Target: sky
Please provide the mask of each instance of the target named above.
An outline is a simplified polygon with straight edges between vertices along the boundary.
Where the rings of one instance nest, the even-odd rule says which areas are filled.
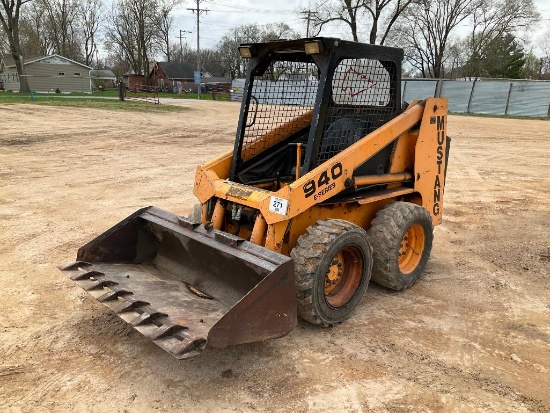
[[[299,11],[303,2],[307,8],[307,1],[286,0],[283,6],[275,6],[276,1],[258,0],[253,1],[247,0],[202,0],[200,5],[201,9],[206,9],[210,11],[201,14],[200,22],[200,35],[201,47],[214,47],[223,36],[234,28],[243,25],[256,23],[261,24],[285,22],[295,30],[301,32],[305,35],[305,21],[300,18]],[[196,14],[186,9],[196,7],[196,0],[184,0],[183,4],[174,11],[176,32],[180,30],[188,31],[192,33],[185,34],[187,42],[194,48],[196,44]],[[176,33],[176,41],[179,41],[177,37],[179,33]]]
[[[306,32],[306,21],[299,11],[308,9],[310,5],[310,0],[288,0],[281,2],[270,0],[201,0],[200,8],[210,10],[201,14],[200,22],[200,42],[201,48],[214,48],[222,36],[238,26],[255,23],[261,24],[285,22],[296,31],[305,36]],[[174,12],[175,21],[174,28],[174,42],[178,42],[179,30],[192,32],[190,33],[183,33],[184,39],[192,48],[196,48],[196,16],[188,8],[196,8],[196,0],[185,0]],[[550,28],[550,0],[534,0],[543,20],[533,31],[535,37],[542,35],[544,25]],[[350,37],[349,31],[342,27],[328,27],[320,34],[323,35],[346,38]],[[362,40],[367,40],[365,32]]]

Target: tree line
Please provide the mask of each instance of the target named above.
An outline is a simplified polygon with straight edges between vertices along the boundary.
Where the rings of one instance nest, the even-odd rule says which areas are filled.
[[[307,10],[297,10],[297,15],[303,16],[308,36],[314,36],[340,29],[342,36],[356,41],[400,47],[405,51],[405,75],[430,78],[550,78],[550,27],[539,45],[539,57],[534,54],[527,39],[540,16],[532,0],[319,0]],[[148,75],[155,60],[187,62],[195,67],[197,56],[196,51],[186,43],[176,41],[173,12],[185,0],[114,0],[108,3],[104,0],[0,0],[0,24],[3,34],[0,41],[0,52],[12,54],[19,75],[24,74],[23,57],[58,54],[93,67],[111,69],[119,76],[129,71]],[[201,69],[230,78],[244,77],[245,64],[236,50],[239,43],[296,38],[306,34],[296,32],[285,22],[263,25],[252,24],[239,26],[227,32],[214,47],[200,50]],[[99,61],[98,48],[101,39],[108,57]],[[28,90],[24,77],[20,77],[22,91]]]

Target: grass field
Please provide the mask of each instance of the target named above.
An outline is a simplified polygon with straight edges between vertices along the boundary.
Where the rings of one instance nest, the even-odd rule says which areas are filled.
[[[188,109],[180,106],[166,105],[157,105],[152,102],[128,100],[122,101],[107,95],[95,96],[86,95],[84,96],[71,94],[62,96],[54,95],[36,95],[32,98],[28,95],[8,93],[9,92],[0,93],[0,105],[5,104],[16,104],[20,103],[38,105],[88,108],[108,110],[127,111],[162,112],[181,112]]]
[[[93,90],[92,94],[79,92],[72,92],[59,94],[51,93],[34,93],[34,97],[36,98],[53,97],[51,96],[60,97],[75,96],[88,97],[92,96],[106,98],[118,98],[118,88],[109,88],[103,91]],[[181,95],[165,92],[161,92],[157,94],[159,98],[186,99],[197,99],[197,93],[188,93]],[[30,97],[28,93],[23,94],[4,91],[0,91],[0,100],[5,96],[24,96],[30,99]],[[212,96],[211,93],[201,93],[201,100],[212,100]],[[128,96],[135,95],[137,93],[128,92]]]

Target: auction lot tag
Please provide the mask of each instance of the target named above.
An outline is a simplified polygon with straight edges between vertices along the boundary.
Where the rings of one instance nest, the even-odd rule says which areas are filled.
[[[288,200],[273,196],[271,196],[269,206],[269,211],[282,215],[286,215],[287,214],[288,206]]]

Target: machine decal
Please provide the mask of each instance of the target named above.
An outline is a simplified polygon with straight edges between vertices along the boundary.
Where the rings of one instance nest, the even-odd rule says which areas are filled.
[[[445,116],[437,116],[437,121],[436,125],[437,129],[437,149],[436,147],[437,154],[436,158],[437,166],[437,174],[435,177],[433,189],[434,191],[434,197],[433,212],[434,216],[438,216],[440,213],[440,208],[442,185],[444,181],[444,176],[442,176],[444,169],[442,166],[444,153],[444,149],[443,146],[445,142],[446,137],[445,126]]]
[[[227,192],[227,195],[237,199],[246,200],[251,196],[253,192],[254,191],[250,189],[245,187],[241,187],[238,185],[234,183],[232,183],[232,184]]]
[[[338,179],[343,173],[343,168],[341,163],[337,162],[330,168],[330,172],[328,169],[322,172],[317,179],[317,184],[315,180],[308,181],[303,187],[305,198],[308,198],[315,194],[314,199],[316,200],[331,190],[335,188],[335,183],[330,184],[331,180]],[[319,189],[324,186],[328,186],[317,193],[318,188]]]
[[[338,65],[335,70],[332,82],[332,99],[339,105],[354,105],[385,106],[389,104],[391,100],[391,75],[388,70],[379,60],[362,58],[358,59],[343,59]]]
[[[314,200],[316,200],[330,191],[335,188],[336,184],[333,182],[327,187],[318,192],[315,196],[314,194]]]
[[[352,97],[364,92],[369,89],[376,87],[376,83],[370,79],[367,75],[361,73],[352,67],[350,67],[345,74],[343,81],[342,92],[347,92],[349,89],[349,93]]]
[[[288,200],[281,198],[273,196],[271,196],[269,206],[269,211],[282,215],[287,215],[288,207]]]

